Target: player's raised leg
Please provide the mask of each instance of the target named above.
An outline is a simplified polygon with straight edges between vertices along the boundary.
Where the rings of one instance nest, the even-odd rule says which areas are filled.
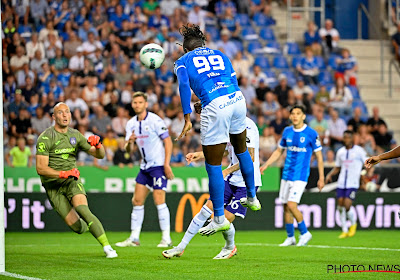
[[[222,168],[221,164],[226,145],[226,143],[221,144],[209,145],[210,146],[203,145],[203,151],[205,159],[206,169],[208,174],[209,180],[209,186],[210,198],[213,204],[214,210],[214,217],[213,221],[206,226],[200,229],[199,232],[202,235],[211,235],[217,232],[227,230],[230,226],[230,222],[225,218],[224,213],[224,192],[225,184],[222,172]]]
[[[160,227],[162,234],[162,238],[160,242],[157,246],[157,247],[161,248],[170,247],[172,246],[172,242],[170,234],[170,213],[167,205],[165,201],[166,194],[164,189],[154,189],[153,192],[153,197],[155,204],[157,208]],[[166,179],[165,181],[165,188],[166,186]]]
[[[346,219],[350,221],[351,225],[348,232],[348,237],[353,237],[356,233],[357,225],[356,221],[355,214],[352,207],[352,198],[354,198],[356,193],[357,189],[348,189],[348,197],[344,198],[344,206],[346,213]]]
[[[132,198],[133,209],[131,215],[131,234],[126,240],[116,243],[116,247],[133,247],[140,246],[140,235],[144,217],[144,204],[149,193],[150,192],[148,188],[142,184],[137,182],[136,185],[134,194]],[[141,179],[140,172],[137,178],[137,181]]]
[[[93,215],[88,206],[87,199],[85,195],[81,194],[78,194],[73,196],[71,201],[73,206],[74,206],[75,210],[79,215],[86,223],[90,232],[103,247],[104,252],[107,258],[114,258],[118,256],[115,250],[113,250],[109,243],[109,242],[102,225],[98,218],[94,215]]]

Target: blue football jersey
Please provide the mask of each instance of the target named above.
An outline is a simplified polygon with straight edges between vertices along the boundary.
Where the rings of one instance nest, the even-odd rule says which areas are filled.
[[[210,103],[214,99],[218,97],[233,93],[240,90],[237,81],[236,74],[228,57],[220,51],[202,47],[189,52],[184,55],[175,62],[174,72],[177,74],[177,70],[182,67],[186,68],[187,74],[188,74],[190,87],[198,98],[200,99],[203,107]]]
[[[286,158],[282,176],[282,179],[289,181],[303,181],[307,183],[310,172],[310,162],[312,153],[322,150],[321,144],[317,132],[305,124],[304,127],[300,129],[296,129],[292,126],[284,128],[282,138],[279,144],[279,147],[287,150]]]

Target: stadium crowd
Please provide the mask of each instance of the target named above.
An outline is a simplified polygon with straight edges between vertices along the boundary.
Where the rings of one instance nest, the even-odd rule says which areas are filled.
[[[108,1],[58,0],[2,0],[3,83],[4,121],[4,148],[7,165],[15,167],[33,165],[35,150],[35,142],[39,134],[52,124],[51,113],[56,102],[64,102],[70,107],[73,117],[72,125],[87,137],[93,133],[100,136],[106,149],[106,159],[97,162],[81,153],[78,160],[81,165],[94,165],[104,169],[109,165],[132,166],[140,160],[140,153],[127,154],[124,147],[125,124],[135,114],[130,104],[133,91],[145,91],[148,96],[149,110],[161,116],[169,128],[172,137],[179,135],[184,123],[173,64],[183,53],[181,46],[177,44],[181,39],[179,28],[186,23],[197,24],[207,32],[207,47],[223,50],[230,58],[248,105],[248,115],[256,121],[260,135],[260,155],[265,161],[275,148],[284,128],[288,125],[288,108],[296,103],[307,107],[307,123],[318,132],[324,146],[324,157],[328,165],[334,162],[335,152],[341,145],[343,131],[349,128],[356,132],[356,143],[364,147],[370,156],[390,149],[395,143],[384,120],[380,117],[378,108],[373,108],[373,115],[369,117],[366,107],[360,98],[357,86],[357,62],[350,50],[340,48],[340,34],[329,19],[319,31],[313,22],[309,22],[304,33],[304,42],[290,42],[281,47],[274,33],[275,21],[269,1],[261,0],[234,1],[228,0],[211,1],[205,0],[112,0]],[[183,166],[186,152],[200,150],[200,117],[193,113],[192,133],[174,146],[171,166]],[[155,71],[143,67],[139,60],[139,51],[145,44],[153,42],[162,45],[166,55],[165,63]],[[193,103],[198,100],[193,94]]]

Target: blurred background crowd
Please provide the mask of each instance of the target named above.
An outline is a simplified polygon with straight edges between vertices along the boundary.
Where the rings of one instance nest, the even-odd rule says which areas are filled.
[[[37,136],[52,124],[52,108],[58,102],[64,102],[70,107],[73,117],[71,125],[87,137],[93,133],[100,136],[106,149],[106,159],[98,161],[80,152],[79,165],[93,165],[106,169],[109,165],[134,166],[140,159],[139,153],[127,154],[124,147],[125,124],[135,114],[130,104],[133,91],[145,91],[148,95],[149,110],[163,118],[173,138],[179,134],[184,124],[176,78],[172,71],[174,62],[184,53],[177,43],[182,40],[179,29],[184,23],[198,24],[206,34],[208,47],[222,50],[231,60],[248,105],[248,116],[254,120],[259,128],[261,161],[266,160],[275,148],[284,128],[290,124],[288,108],[296,104],[303,104],[307,110],[307,123],[318,132],[322,141],[324,158],[327,166],[334,166],[335,153],[341,146],[342,134],[347,128],[356,132],[356,144],[362,145],[370,156],[388,150],[396,144],[389,129],[375,107],[370,117],[357,87],[357,59],[351,55],[351,50],[340,47],[340,35],[329,18],[319,30],[313,22],[304,27],[304,41],[280,44],[274,30],[273,5],[285,5],[285,1],[279,1],[253,0],[159,0],[2,0],[2,18],[4,130],[4,148],[6,164],[10,166],[31,166],[34,162],[35,147]],[[187,152],[200,150],[200,118],[193,112],[193,129],[189,136],[173,145],[172,166],[185,166],[184,156]],[[146,43],[157,43],[163,47],[166,55],[165,63],[155,71],[144,68],[139,61],[139,51]],[[193,103],[198,100],[193,94]]]

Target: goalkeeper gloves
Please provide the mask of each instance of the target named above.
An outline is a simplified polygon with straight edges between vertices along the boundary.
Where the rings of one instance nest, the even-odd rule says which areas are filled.
[[[88,143],[92,146],[93,146],[97,149],[101,148],[101,146],[100,137],[96,135],[92,135],[88,137]]]
[[[80,175],[80,173],[78,169],[77,168],[73,168],[73,169],[66,171],[60,171],[59,176],[59,178],[67,179],[70,178],[75,178],[73,179],[78,180]]]

